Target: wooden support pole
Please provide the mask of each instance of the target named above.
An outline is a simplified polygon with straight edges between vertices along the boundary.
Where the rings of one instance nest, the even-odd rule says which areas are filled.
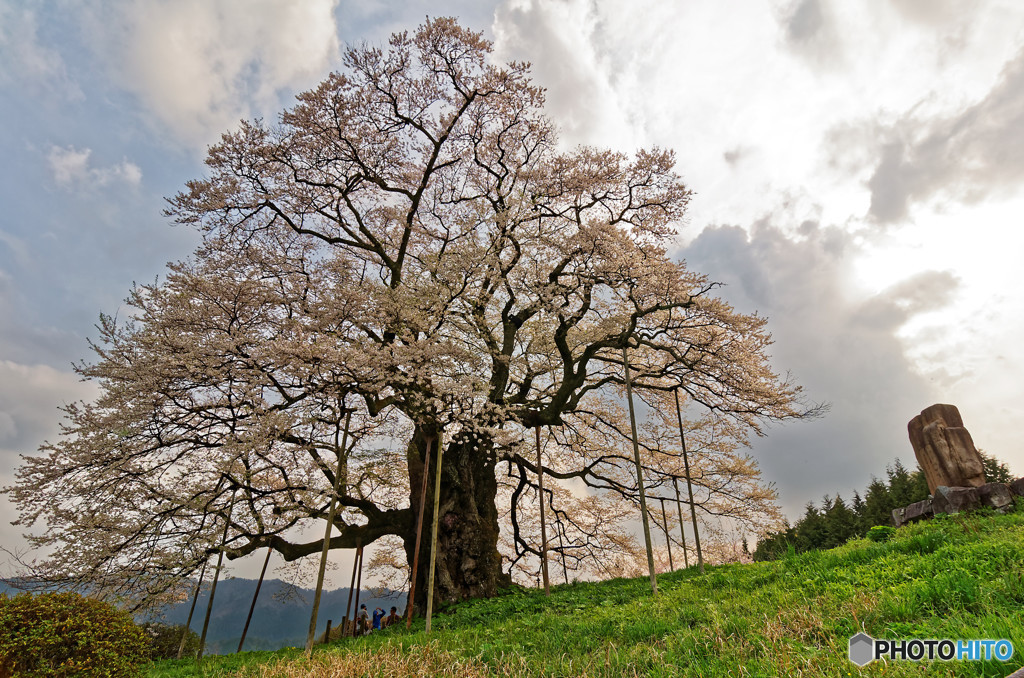
[[[190,626],[193,615],[200,592],[203,579],[208,562],[208,558],[204,560],[194,595],[180,643],[177,655],[177,660],[182,658],[190,631]]]
[[[674,391],[680,434],[681,446],[684,462],[684,470],[687,483],[692,522],[694,533],[694,538],[698,559],[700,573],[704,575],[704,565],[700,543],[691,478],[685,441],[683,422],[681,414],[681,409],[679,400],[678,389]]]
[[[625,345],[622,350],[625,380],[627,393],[635,464],[641,508],[642,521],[651,583],[653,593],[657,594],[657,578],[654,561],[647,504],[643,476],[643,472],[638,441],[638,436],[630,376],[630,371],[627,350]]]
[[[433,606],[435,572],[436,554],[438,547],[438,533],[439,511],[442,471],[442,457],[443,451],[441,443],[441,435],[438,435],[437,460],[435,474],[435,487],[433,501],[433,509],[431,545],[429,564],[426,621],[425,629],[426,633],[430,634]]]
[[[363,547],[359,547],[357,554],[358,560],[358,574],[356,586],[354,616],[355,626],[357,630],[365,632],[365,629],[358,629],[358,625],[360,621],[359,608],[359,603],[361,592],[361,581],[364,556],[364,551]],[[354,632],[354,636],[359,634]]]
[[[232,493],[227,515],[225,518],[225,524],[222,536],[222,541],[220,550],[218,554],[218,560],[214,578],[212,583],[210,595],[204,621],[197,657],[197,661],[201,660],[204,652],[205,642],[211,617],[215,594],[221,571],[223,562],[224,549],[230,524],[230,519],[233,509],[233,505],[237,488]]]
[[[428,486],[428,476],[430,464],[431,449],[435,440],[431,437],[426,437],[426,451],[422,477],[419,508],[417,520],[417,527],[411,577],[410,589],[407,600],[407,630],[411,628],[411,621],[413,616],[416,584],[418,573],[418,566],[426,498]]]
[[[542,462],[542,452],[540,436],[540,425],[535,428],[536,436],[538,485],[541,534],[540,559],[545,595],[550,597],[550,585],[548,567],[546,555],[547,547],[545,514],[544,505],[544,476]]]
[[[327,621],[325,635],[325,644],[330,642],[330,637],[332,626],[332,620],[328,619]]]
[[[311,655],[315,639],[315,632],[326,567],[330,546],[331,535],[333,531],[338,497],[340,489],[343,464],[346,457],[350,422],[352,413],[350,409],[346,415],[342,440],[339,448],[337,437],[337,427],[335,433],[335,444],[338,456],[338,463],[329,504],[327,522],[319,567],[318,574],[305,650],[307,657]]]
[[[564,527],[559,521],[559,528],[558,532],[559,542],[559,547],[565,584],[569,584],[566,562],[566,558],[563,539]]]
[[[674,567],[672,555],[671,543],[671,539],[668,527],[667,515],[665,507],[665,499],[660,497],[659,496],[663,517],[663,530],[665,534],[666,541],[668,552],[670,571],[674,571]]]
[[[357,540],[357,547],[353,565],[350,587],[346,609],[345,619],[349,620],[354,619],[354,614],[350,614],[353,597],[355,589],[356,578],[359,560],[361,556],[361,545]],[[348,636],[348,626],[343,624],[342,637]],[[353,636],[354,634],[354,624],[353,626]]]
[[[677,510],[680,525],[681,543],[683,551],[685,568],[689,568],[685,533],[683,512],[677,478],[673,476],[673,484],[676,496]]]
[[[272,548],[268,547],[267,552],[261,571],[250,608],[248,613],[236,653],[242,652],[243,647],[257,601],[265,575],[272,552]]]

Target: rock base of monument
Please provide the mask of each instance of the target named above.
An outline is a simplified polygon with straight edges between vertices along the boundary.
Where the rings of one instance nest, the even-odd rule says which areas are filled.
[[[928,519],[937,514],[953,514],[985,507],[991,508],[999,512],[1007,512],[1013,509],[1016,497],[1024,497],[1024,478],[1020,478],[1010,483],[986,483],[977,487],[956,487],[938,486],[932,497],[892,511],[892,524],[897,527],[924,519]]]

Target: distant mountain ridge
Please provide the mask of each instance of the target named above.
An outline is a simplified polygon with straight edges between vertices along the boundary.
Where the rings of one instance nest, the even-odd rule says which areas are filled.
[[[305,646],[315,590],[295,588],[278,579],[264,580],[246,638],[244,650],[272,650],[290,646]],[[207,638],[207,653],[226,654],[236,651],[258,580],[233,578],[218,582]],[[328,619],[332,620],[334,627],[341,623],[348,601],[349,587],[322,592],[318,614],[317,635],[323,634]],[[394,605],[401,613],[405,607],[406,592],[392,592],[382,597],[375,596],[363,589],[359,596],[360,605],[365,603],[370,612],[377,606],[387,611]],[[165,609],[161,621],[168,624],[185,624],[192,601],[191,598]],[[201,633],[210,591],[206,586],[199,596],[190,626],[196,633]]]
[[[305,645],[311,615],[314,590],[293,587],[278,579],[271,579],[263,582],[247,635],[244,650],[274,650],[284,647]],[[229,578],[218,582],[207,637],[207,654],[228,654],[236,651],[257,584],[255,579]],[[323,592],[318,613],[317,635],[323,634],[329,618],[335,627],[342,621],[348,601],[349,587]],[[363,589],[359,596],[360,605],[365,603],[369,611],[379,606],[388,612],[393,605],[402,613],[405,608],[406,592],[390,592],[381,598]],[[169,625],[185,624],[192,601],[191,596],[182,602],[165,608],[156,620]],[[197,634],[201,634],[209,597],[209,588],[205,584],[197,602],[190,626]],[[0,593],[15,595],[22,592],[0,581]]]

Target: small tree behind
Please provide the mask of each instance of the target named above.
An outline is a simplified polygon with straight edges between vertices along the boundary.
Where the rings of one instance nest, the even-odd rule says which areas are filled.
[[[155,622],[146,622],[142,627],[149,639],[151,651],[150,657],[154,660],[161,659],[177,659],[178,651],[185,628],[184,624],[171,625]],[[200,640],[199,636],[196,632],[189,629],[186,636],[183,657],[194,657],[198,652]]]

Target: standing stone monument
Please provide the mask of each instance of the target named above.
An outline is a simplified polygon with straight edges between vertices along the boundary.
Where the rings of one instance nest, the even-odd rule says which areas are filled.
[[[927,408],[909,422],[908,429],[910,440],[918,462],[926,477],[930,492],[934,495],[938,486],[957,487],[978,487],[986,483],[981,457],[955,406],[946,404],[936,404]]]

